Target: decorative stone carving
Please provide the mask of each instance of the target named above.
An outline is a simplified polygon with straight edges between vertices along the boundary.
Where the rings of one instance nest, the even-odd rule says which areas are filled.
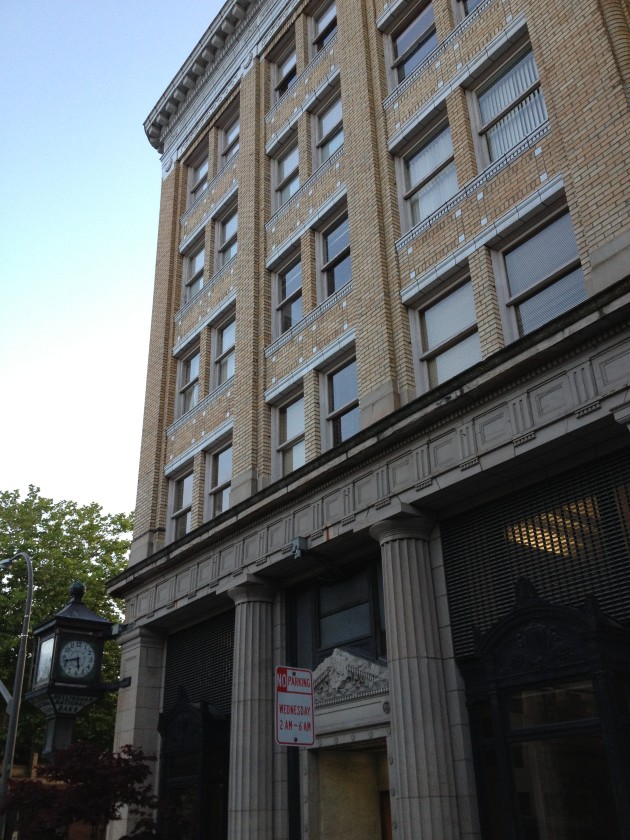
[[[318,666],[313,675],[313,684],[316,707],[338,703],[369,696],[387,693],[389,690],[388,669],[386,664],[354,655],[342,649],[336,648],[331,655]]]

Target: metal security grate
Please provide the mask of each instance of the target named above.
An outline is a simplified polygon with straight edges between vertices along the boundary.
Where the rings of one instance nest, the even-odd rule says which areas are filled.
[[[495,501],[491,504],[442,522],[442,539],[455,651],[458,657],[473,653],[473,626],[486,630],[513,607],[516,580],[523,575],[532,582],[540,596],[558,604],[579,607],[590,594],[596,597],[603,612],[621,622],[630,622],[630,450],[625,450]]]
[[[164,702],[163,710],[168,711],[176,704],[179,686],[183,686],[186,690],[190,702],[204,701],[214,705],[225,714],[230,714],[232,687],[232,672],[234,629],[234,609],[172,635],[168,638],[167,645]]]

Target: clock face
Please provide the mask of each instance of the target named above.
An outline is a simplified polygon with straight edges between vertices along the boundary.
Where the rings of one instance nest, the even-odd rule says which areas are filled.
[[[76,639],[63,641],[60,648],[59,661],[59,670],[62,676],[74,679],[85,679],[93,675],[96,665],[96,649],[91,643],[84,640]]]

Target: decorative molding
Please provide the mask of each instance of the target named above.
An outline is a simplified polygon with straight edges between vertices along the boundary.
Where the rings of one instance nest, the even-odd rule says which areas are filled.
[[[499,240],[500,236],[524,224],[526,220],[542,206],[558,197],[564,190],[563,176],[559,174],[546,180],[543,186],[533,192],[497,220],[486,225],[481,233],[471,239],[460,248],[452,252],[419,277],[415,277],[415,272],[412,272],[412,282],[401,289],[401,299],[403,304],[412,305],[415,300],[430,290],[434,284],[465,265],[470,255],[484,246]]]
[[[428,217],[415,226],[396,242],[396,249],[399,253],[413,241],[421,236],[441,219],[478,192],[501,172],[508,167],[517,159],[543,139],[550,131],[550,125],[548,120],[539,127],[501,157],[488,166],[478,177],[466,185]]]
[[[302,379],[310,371],[325,366],[328,361],[354,343],[355,339],[355,330],[349,330],[340,337],[312,356],[310,360],[299,367],[266,390],[264,396],[265,402],[272,403]]]
[[[177,338],[172,351],[173,356],[176,357],[188,347],[204,329],[223,316],[229,309],[235,305],[236,297],[236,292],[232,291],[211,309],[207,311],[205,316],[199,320],[197,324],[182,337]],[[186,314],[193,308],[190,304],[198,305],[201,301],[203,292],[208,293],[230,269],[237,256],[228,262],[194,298],[175,315],[175,326],[178,327]]]
[[[329,169],[333,168],[343,155],[344,151],[344,144],[323,164],[315,171],[303,185],[301,185],[297,192],[280,207],[265,225],[265,230],[268,232],[287,214],[289,210],[302,202],[308,195],[314,184],[318,182]]]
[[[264,350],[265,358],[270,358],[275,353],[317,320],[326,312],[332,308],[352,291],[352,282],[350,282],[327,298],[306,316],[283,334]]]
[[[388,668],[386,664],[361,657],[339,648],[335,648],[332,654],[319,664],[313,674],[313,688],[316,708],[342,703],[362,698],[385,694],[389,693]]]

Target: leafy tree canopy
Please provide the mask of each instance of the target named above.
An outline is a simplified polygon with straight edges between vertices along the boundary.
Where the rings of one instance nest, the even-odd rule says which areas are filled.
[[[60,610],[70,599],[68,590],[73,581],[81,580],[86,586],[84,601],[91,610],[113,622],[121,621],[123,605],[106,594],[106,582],[125,567],[132,526],[131,514],[105,514],[97,503],[81,506],[71,501],[56,502],[40,495],[39,488],[32,486],[23,498],[18,491],[0,491],[0,559],[12,556],[22,549],[33,558],[34,586],[31,630]],[[19,557],[9,571],[0,576],[0,677],[11,692],[12,688],[26,597],[27,579],[26,563]],[[95,742],[105,748],[112,746],[116,696],[110,693],[77,717],[76,736]],[[16,750],[16,763],[29,763],[31,751],[40,751],[43,739],[44,719],[40,712],[22,703]],[[118,675],[119,651],[114,641],[105,645],[103,681],[114,681]],[[33,647],[30,639],[25,681],[25,691],[29,685]],[[0,751],[2,751],[6,734],[6,723],[0,726]]]
[[[46,782],[30,780],[12,781],[7,802],[7,810],[20,812],[19,832],[21,840],[48,840],[52,837],[66,838],[69,827],[76,822],[90,826],[90,836],[96,840],[103,837],[108,822],[119,818],[121,806],[127,806],[132,814],[144,815],[138,830],[129,837],[139,838],[155,837],[155,828],[150,813],[156,804],[149,779],[151,771],[150,758],[129,745],[123,747],[118,753],[102,752],[92,744],[77,741],[68,748],[55,753],[51,764],[37,767],[37,776]]]

